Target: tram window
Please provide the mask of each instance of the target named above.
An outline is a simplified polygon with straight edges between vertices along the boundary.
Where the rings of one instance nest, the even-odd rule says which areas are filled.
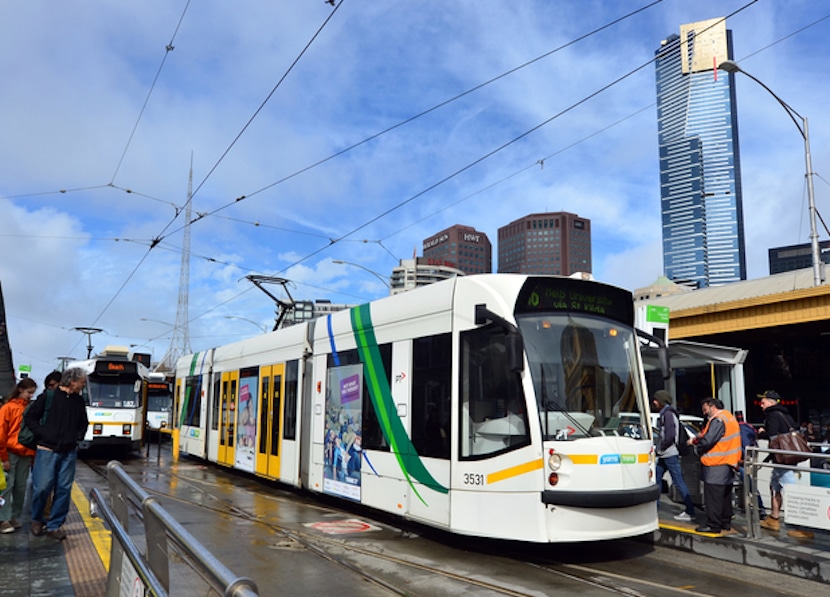
[[[412,441],[419,455],[429,457],[450,459],[451,374],[452,360],[452,339],[450,333],[434,336],[414,339],[412,349],[412,390],[411,427]]]
[[[183,422],[184,426],[190,426],[199,427],[201,424],[201,384],[202,380],[200,376],[194,376],[186,378],[186,385],[184,401],[180,406],[184,415]]]
[[[507,451],[530,444],[529,429],[524,395],[521,384],[520,374],[511,370],[509,361],[505,335],[502,329],[496,326],[488,326],[461,333],[461,375],[460,380],[461,414],[460,455],[462,459],[475,459]]]
[[[220,414],[221,388],[221,382],[220,378],[217,378],[214,383],[212,395],[212,414],[211,429],[215,431],[219,429]]]
[[[266,375],[262,377],[261,397],[261,401],[259,413],[259,429],[260,427],[259,437],[258,454],[267,454],[268,436],[266,432],[268,428],[268,417],[270,413],[269,403],[271,378]]]
[[[368,388],[368,384],[364,381],[362,395],[362,411],[360,428],[355,431],[360,438],[362,448],[378,450],[389,451],[389,445],[383,433],[374,408]],[[381,359],[387,382],[391,388],[391,373],[392,349],[391,344],[385,344],[378,347],[381,355]],[[362,364],[357,349],[338,352],[339,366]],[[335,368],[333,356],[328,355],[328,367],[330,371]],[[335,424],[332,420],[327,421],[327,427]],[[329,419],[335,414],[329,413]]]
[[[299,381],[299,360],[294,360],[286,363],[285,374],[285,405],[283,438],[287,440],[296,440],[297,409],[298,385]]]

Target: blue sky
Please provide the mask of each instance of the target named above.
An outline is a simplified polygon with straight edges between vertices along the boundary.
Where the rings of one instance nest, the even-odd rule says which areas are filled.
[[[290,278],[293,298],[358,303],[385,295],[383,283],[364,270],[332,263],[337,258],[386,274],[432,234],[454,224],[472,225],[496,243],[498,227],[529,213],[565,210],[592,219],[594,277],[632,289],[649,284],[662,272],[654,77],[653,52],[680,24],[729,15],[737,61],[810,120],[817,207],[828,214],[830,127],[828,120],[830,3],[805,0],[709,1],[665,0],[574,44],[566,44],[650,3],[528,0],[426,1],[323,2],[110,2],[58,3],[33,0],[0,7],[0,276],[16,365],[31,364],[39,381],[61,356],[85,357],[86,338],[72,328],[91,325],[106,330],[93,338],[96,350],[110,344],[147,346],[160,359],[170,342],[177,305],[184,213],[173,219],[186,200],[192,153],[195,222],[191,227],[189,330],[192,348],[198,350],[257,334],[255,325],[273,323],[273,302],[243,278],[250,273]],[[743,77],[737,87],[749,278],[768,275],[767,248],[808,241],[803,143],[792,122],[769,94]],[[543,55],[542,59],[333,158],[347,148]],[[586,101],[588,97],[620,78],[625,79]],[[530,131],[527,135],[483,160],[488,154]]]

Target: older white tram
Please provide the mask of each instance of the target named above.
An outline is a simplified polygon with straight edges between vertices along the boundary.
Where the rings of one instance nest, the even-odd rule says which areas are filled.
[[[455,278],[323,317],[317,320],[181,358],[176,371],[176,427],[182,452],[258,475],[346,499],[461,534],[537,542],[591,541],[638,535],[657,528],[657,496],[648,405],[629,292],[597,282],[570,278],[496,274]]]

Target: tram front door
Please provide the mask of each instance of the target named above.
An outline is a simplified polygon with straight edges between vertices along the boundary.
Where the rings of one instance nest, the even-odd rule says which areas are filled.
[[[221,390],[219,442],[217,458],[217,463],[233,467],[235,454],[235,433],[236,411],[239,376],[237,371],[222,373]]]

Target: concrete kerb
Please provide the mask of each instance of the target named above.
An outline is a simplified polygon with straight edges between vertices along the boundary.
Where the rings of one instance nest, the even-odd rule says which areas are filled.
[[[654,543],[661,545],[715,558],[721,561],[754,567],[778,572],[819,582],[830,583],[830,554],[822,550],[787,546],[771,539],[750,540],[738,535],[730,535],[719,537],[709,537],[685,531],[661,527],[654,534]]]

